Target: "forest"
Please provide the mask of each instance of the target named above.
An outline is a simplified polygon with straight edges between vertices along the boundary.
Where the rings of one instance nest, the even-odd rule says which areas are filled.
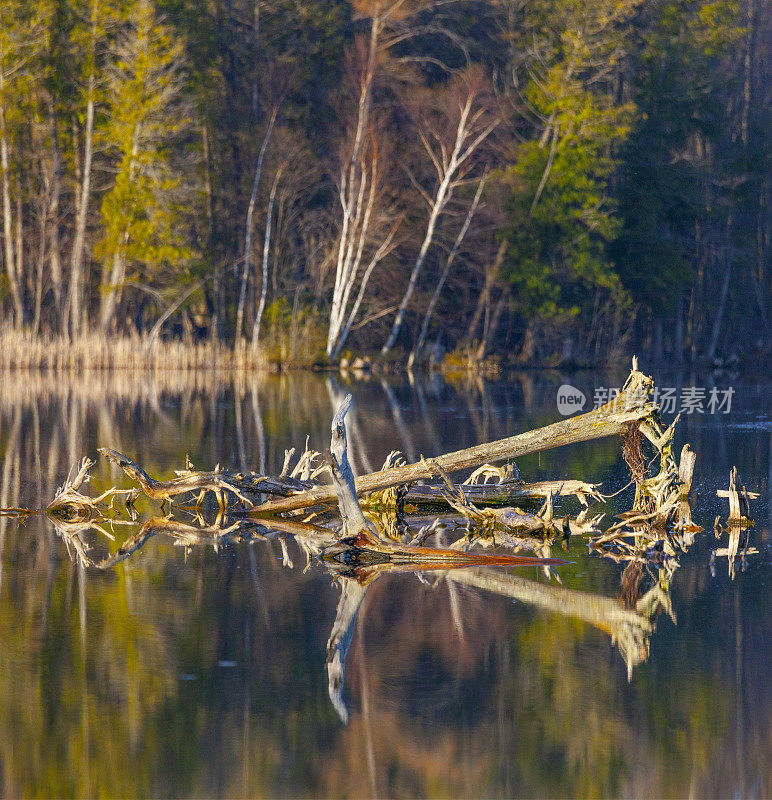
[[[0,316],[4,341],[76,342],[87,337],[205,341],[259,352],[277,364],[321,364],[361,355],[401,362],[438,362],[447,354],[471,364],[493,357],[506,365],[596,365],[619,359],[635,347],[653,359],[714,364],[755,363],[770,356],[772,18],[759,0],[214,0],[4,0],[0,5],[0,171],[2,198]]]

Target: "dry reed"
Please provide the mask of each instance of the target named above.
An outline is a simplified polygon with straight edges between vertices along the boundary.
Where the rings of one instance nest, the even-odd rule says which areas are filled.
[[[57,372],[76,373],[88,371],[121,370],[151,372],[216,370],[231,371],[267,370],[270,365],[264,350],[243,343],[234,348],[212,340],[189,342],[178,340],[151,340],[146,336],[133,335],[120,337],[105,337],[96,333],[88,334],[71,340],[3,327],[0,331],[0,370],[52,370]]]

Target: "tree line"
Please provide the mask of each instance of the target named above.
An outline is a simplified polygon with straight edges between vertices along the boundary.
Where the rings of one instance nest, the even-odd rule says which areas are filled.
[[[73,339],[89,332],[202,336],[278,349],[284,358],[338,359],[349,350],[422,360],[454,347],[476,360],[494,352],[516,363],[600,363],[632,345],[679,361],[758,356],[769,352],[770,262],[770,106],[772,25],[759,0],[354,0],[5,0],[0,7],[0,167],[2,202],[0,304],[5,325]]]

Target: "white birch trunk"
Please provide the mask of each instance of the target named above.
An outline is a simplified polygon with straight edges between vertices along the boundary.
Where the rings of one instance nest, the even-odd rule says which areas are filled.
[[[266,222],[262,260],[262,280],[260,301],[253,328],[252,337],[252,348],[258,345],[261,322],[266,303],[268,280],[268,268],[270,249],[271,234],[273,210],[277,188],[286,164],[286,162],[278,169],[271,187],[266,215]]]
[[[360,91],[357,112],[357,121],[353,139],[351,156],[341,170],[339,194],[343,218],[339,244],[326,350],[328,357],[335,358],[346,338],[342,336],[348,299],[354,287],[368,233],[377,186],[377,158],[374,152],[369,180],[366,164],[365,151],[365,140],[369,122],[371,106],[371,89],[374,76],[381,28],[381,18],[376,14],[372,19],[367,63]]]
[[[0,104],[0,170],[2,174],[3,224],[4,253],[5,263],[14,311],[14,323],[16,327],[20,327],[23,321],[23,309],[19,279],[16,268],[16,255],[14,251],[14,232],[13,210],[10,189],[10,164],[6,125],[5,107]],[[4,89],[4,76],[0,70],[0,97]]]
[[[469,117],[476,94],[470,91],[462,108],[457,127],[454,145],[450,157],[446,157],[445,149],[440,146],[441,152],[439,158],[433,151],[425,137],[421,137],[438,174],[439,182],[430,210],[425,237],[412,270],[408,284],[399,307],[389,336],[381,351],[382,355],[386,356],[394,345],[401,329],[408,306],[416,287],[419,276],[432,243],[437,223],[452,195],[460,169],[498,124],[497,120],[485,127],[470,143],[466,144],[473,132],[472,127],[479,117],[480,112]]]
[[[59,234],[59,204],[61,192],[61,180],[60,176],[61,164],[61,159],[58,146],[56,123],[53,107],[53,99],[49,108],[52,164],[51,191],[48,212],[49,229],[48,233],[49,243],[48,248],[52,287],[55,303],[57,317],[61,316],[64,292],[63,287]]]
[[[14,251],[14,229],[13,212],[10,188],[10,165],[9,148],[4,97],[6,86],[6,76],[2,64],[5,53],[0,49],[0,171],[2,175],[3,231],[5,264],[14,311],[14,325],[19,328],[23,322],[23,308],[21,294],[20,277],[17,271],[16,253]]]
[[[265,135],[259,152],[247,214],[245,226],[245,247],[236,322],[235,335],[235,343],[239,342],[242,334],[247,285],[251,264],[252,234],[252,222],[262,170],[264,157],[270,140],[280,104],[277,104],[273,109]]]
[[[476,211],[481,195],[488,177],[487,173],[479,182],[478,187],[463,224],[450,251],[439,280],[435,288],[426,311],[419,336],[408,358],[408,367],[412,366],[425,341],[429,323],[435,307],[445,283],[451,267],[460,248]]]

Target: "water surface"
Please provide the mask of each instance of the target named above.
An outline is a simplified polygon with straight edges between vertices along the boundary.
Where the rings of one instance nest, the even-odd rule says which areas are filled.
[[[324,660],[342,587],[321,564],[311,561],[290,537],[240,545],[182,547],[159,535],[109,572],[85,568],[45,516],[0,521],[0,785],[5,796],[453,796],[484,797],[540,796],[772,796],[770,653],[770,384],[718,377],[718,387],[736,387],[730,413],[684,415],[676,447],[689,440],[698,457],[692,502],[695,520],[705,527],[674,572],[649,630],[635,631],[635,652],[611,621],[618,608],[623,565],[590,553],[581,537],[569,539],[565,565],[549,578],[537,567],[440,575],[382,575],[365,592],[348,652],[339,708],[331,702]],[[0,382],[0,506],[44,507],[79,460],[105,446],[127,453],[156,477],[169,477],[189,459],[199,468],[223,466],[276,474],[282,469],[285,448],[328,447],[330,418],[345,390],[356,398],[349,420],[350,455],[358,473],[377,469],[393,448],[412,460],[508,435],[557,420],[556,387],[569,381],[591,398],[597,386],[619,386],[623,375],[518,374],[495,382],[432,378],[356,380],[306,374],[256,378],[103,376],[69,380],[55,376],[4,373]],[[523,458],[518,464],[526,480],[566,477],[602,482],[605,491],[621,490],[627,479],[617,440],[603,440]],[[729,509],[714,493],[725,486],[734,464],[748,489],[759,492],[750,543],[759,552],[730,562],[712,552],[727,545],[713,536],[713,518]],[[123,480],[103,460],[96,461],[92,493]],[[661,386],[712,385],[710,376],[654,375]],[[114,553],[124,533],[115,528],[116,542],[92,536],[92,553]],[[655,590],[662,576],[650,565],[641,590]],[[610,513],[630,506],[629,489],[603,509]],[[144,516],[159,510],[146,500],[137,504]]]

